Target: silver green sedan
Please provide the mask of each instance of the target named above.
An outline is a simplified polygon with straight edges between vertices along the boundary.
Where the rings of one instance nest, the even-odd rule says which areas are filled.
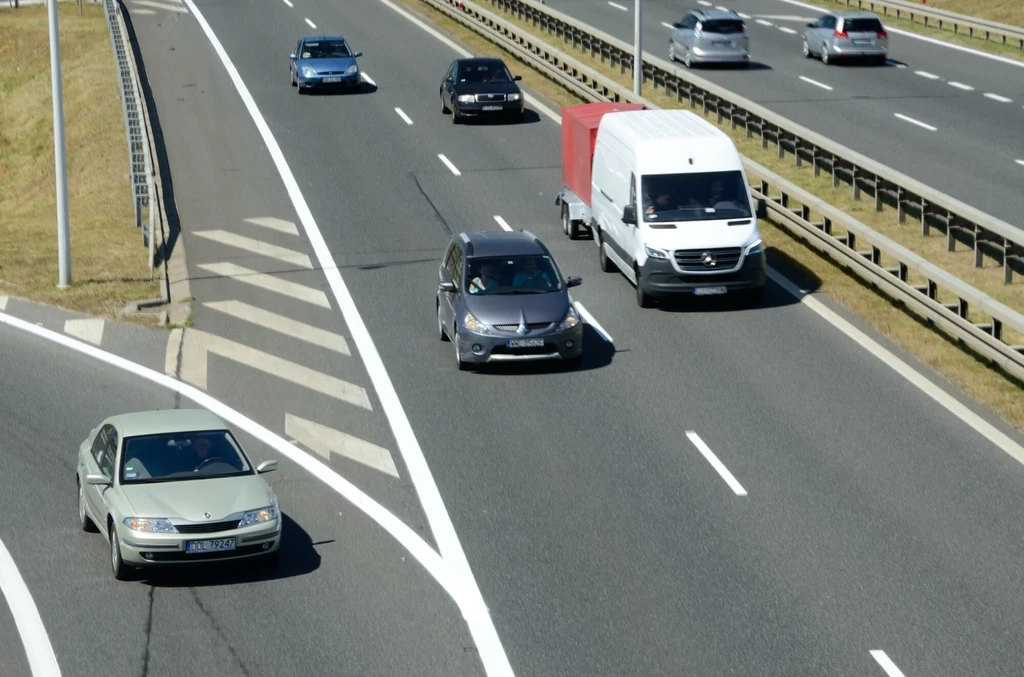
[[[98,425],[80,445],[77,462],[78,516],[82,530],[102,532],[110,544],[110,561],[115,579],[126,580],[141,567],[259,557],[267,564],[274,564],[280,547],[282,524],[278,500],[260,474],[277,469],[277,461],[268,460],[255,467],[222,419],[205,410],[159,410],[112,416]]]

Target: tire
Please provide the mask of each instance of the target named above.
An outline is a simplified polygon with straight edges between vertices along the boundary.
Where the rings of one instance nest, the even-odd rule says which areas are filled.
[[[809,59],[813,58],[809,46],[805,37],[802,44],[802,50],[804,57]]]
[[[674,42],[670,38],[669,44],[669,48],[668,52],[669,56],[669,62],[677,62],[677,55],[675,51],[675,47]]]
[[[460,120],[456,110],[454,107],[451,110],[451,115],[453,124],[458,125],[456,124],[460,124]]]
[[[78,492],[78,512],[80,528],[84,531],[90,533],[95,533],[99,530],[88,516],[86,510],[86,504],[84,494],[84,487],[80,481],[76,481]]]
[[[822,47],[821,60],[824,65],[830,65],[831,61],[828,52],[827,45],[823,44]]]
[[[570,218],[568,205],[564,204],[562,206],[562,214],[563,230],[570,240],[576,240],[580,239],[580,228],[579,224]]]
[[[441,108],[442,114],[448,115],[451,112],[447,106],[444,102],[443,94],[444,93],[440,94],[441,106]]]
[[[636,279],[636,296],[638,305],[642,308],[650,308],[653,304],[651,296],[644,291],[642,276],[640,269],[636,267],[635,271]]]
[[[616,271],[616,264],[607,257],[605,251],[605,245],[603,239],[603,234],[598,230],[594,232],[598,234],[599,262],[602,272],[609,273]]]
[[[444,328],[443,319],[439,301],[437,303],[437,312],[438,336],[440,341],[444,342],[449,340],[446,332]]]
[[[289,74],[291,87],[297,87],[297,82],[294,75],[290,69]]]
[[[124,563],[121,557],[120,544],[115,527],[112,523],[109,528],[109,537],[111,551],[110,556],[112,571],[115,579],[123,581],[131,579],[132,569]]]
[[[455,346],[455,353],[457,366],[459,371],[469,371],[471,368],[471,364],[466,362],[461,359],[460,346],[457,329],[451,339]]]
[[[684,56],[683,63],[687,69],[691,69],[692,67],[691,53],[688,48]]]

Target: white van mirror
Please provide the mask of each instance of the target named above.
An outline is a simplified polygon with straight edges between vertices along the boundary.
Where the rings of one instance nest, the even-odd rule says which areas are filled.
[[[635,205],[628,205],[624,207],[622,222],[631,225],[636,225],[637,223],[636,209]]]

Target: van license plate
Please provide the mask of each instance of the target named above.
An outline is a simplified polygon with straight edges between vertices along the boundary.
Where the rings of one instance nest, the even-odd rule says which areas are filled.
[[[544,343],[544,339],[510,339],[507,343],[507,347],[512,348],[522,348],[543,347]]]
[[[727,288],[723,286],[716,287],[700,287],[694,289],[694,294],[699,296],[712,295],[721,295],[727,293]]]
[[[499,106],[491,105],[489,106],[484,106],[483,105],[482,110],[487,111],[498,111],[502,110],[502,106]]]

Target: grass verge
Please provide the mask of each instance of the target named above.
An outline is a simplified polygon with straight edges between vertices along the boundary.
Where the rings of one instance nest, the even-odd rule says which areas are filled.
[[[979,37],[972,37],[965,33],[953,33],[953,26],[944,22],[942,28],[936,27],[930,19],[929,26],[925,26],[922,18],[916,16],[913,20],[901,16],[898,20],[894,14],[884,16],[877,12],[887,26],[899,29],[1005,57],[1024,61],[1024,52],[1018,46],[1004,45],[995,37],[991,40],[985,40],[983,34]],[[1024,26],[1024,4],[1019,0],[927,0],[927,4],[921,6],[922,10],[933,9],[950,11],[980,19],[996,22],[1012,26]],[[831,11],[847,9],[845,1],[840,3],[830,0],[800,0],[804,2]],[[870,9],[865,3],[864,10]]]
[[[55,289],[58,279],[52,101],[50,81],[48,26],[45,4],[24,6],[16,10],[0,9],[0,215],[0,293],[92,315],[113,317],[130,301],[159,297],[158,282],[151,282],[141,234],[135,226],[125,125],[109,34],[101,4],[84,3],[81,17],[74,3],[58,3],[62,65],[72,284],[67,290]],[[153,323],[155,318],[131,317],[132,322]]]
[[[1024,431],[1024,383],[996,368],[990,367],[982,357],[961,346],[947,335],[931,326],[926,319],[877,291],[785,231],[771,223],[762,221],[761,225],[770,264],[795,282],[807,288],[820,290],[950,381],[968,395],[1020,430]],[[537,72],[500,47],[456,23],[418,0],[396,0],[401,4],[477,55],[501,57],[520,66],[514,71],[523,76],[524,87],[560,106],[577,105],[584,102],[562,86]],[[760,151],[760,142],[748,143],[741,139],[746,146],[754,145]],[[741,144],[741,152],[748,152]]]

